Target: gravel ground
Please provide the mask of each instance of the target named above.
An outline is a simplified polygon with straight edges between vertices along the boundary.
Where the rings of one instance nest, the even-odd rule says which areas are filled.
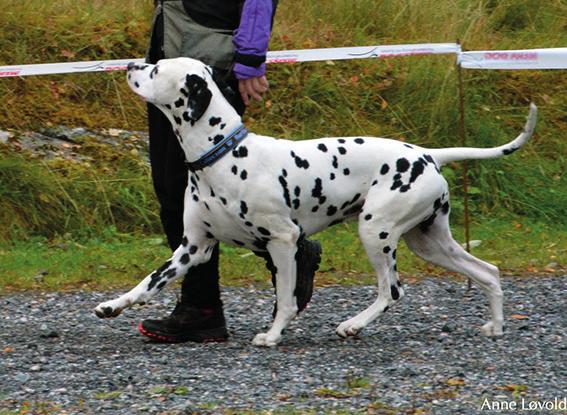
[[[528,413],[566,413],[562,406],[567,396],[567,316],[566,309],[567,277],[534,277],[527,278],[504,278],[506,325],[505,336],[497,341],[480,336],[479,329],[487,315],[485,298],[477,289],[466,295],[463,280],[426,279],[407,287],[405,299],[363,332],[359,338],[341,339],[333,333],[337,324],[361,310],[374,299],[374,287],[334,287],[318,289],[307,311],[294,321],[278,348],[264,349],[250,345],[254,334],[267,328],[271,320],[272,296],[270,291],[238,288],[225,288],[223,295],[231,336],[229,343],[198,345],[192,344],[162,345],[150,342],[138,334],[136,327],[140,318],[164,316],[174,306],[175,294],[171,290],[158,297],[149,305],[128,311],[113,321],[98,320],[91,311],[100,301],[112,298],[113,293],[60,293],[11,295],[0,298],[0,409],[29,409],[31,413],[134,414],[238,413],[271,411],[289,413],[460,414],[491,413],[481,410],[483,404],[542,404],[553,402],[557,411],[532,411]]]

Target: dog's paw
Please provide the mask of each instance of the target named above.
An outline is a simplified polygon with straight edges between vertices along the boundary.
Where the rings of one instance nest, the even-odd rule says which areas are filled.
[[[273,347],[277,345],[277,344],[281,338],[281,336],[272,336],[268,333],[258,333],[254,338],[252,342],[255,346],[269,347]]]
[[[337,335],[343,338],[346,338],[350,336],[355,336],[361,331],[362,331],[365,326],[361,324],[356,322],[356,321],[352,319],[342,323],[337,327],[336,331]]]
[[[114,305],[112,301],[99,304],[94,310],[97,317],[102,318],[109,318],[116,317],[122,313],[123,309]]]
[[[490,337],[495,337],[502,336],[503,334],[503,327],[502,323],[494,323],[493,321],[489,321],[481,327],[481,330],[484,335]]]

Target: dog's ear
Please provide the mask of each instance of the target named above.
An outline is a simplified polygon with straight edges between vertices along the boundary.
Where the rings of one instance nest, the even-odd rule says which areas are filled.
[[[209,105],[212,97],[212,93],[209,89],[206,80],[196,74],[186,75],[186,85],[188,89],[188,102],[187,106],[192,123],[192,124],[197,121],[202,117]]]

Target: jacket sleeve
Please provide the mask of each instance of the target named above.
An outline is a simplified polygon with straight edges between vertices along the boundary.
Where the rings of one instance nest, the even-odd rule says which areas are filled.
[[[240,24],[234,35],[235,57],[234,73],[237,79],[247,79],[261,76],[265,74],[265,64],[272,27],[272,21],[277,2],[273,0],[246,0],[244,3],[241,16]]]

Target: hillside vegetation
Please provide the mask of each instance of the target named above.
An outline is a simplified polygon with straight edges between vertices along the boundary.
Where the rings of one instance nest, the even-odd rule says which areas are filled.
[[[454,56],[422,56],[391,59],[270,65],[268,75],[272,87],[265,100],[249,109],[245,121],[249,128],[259,133],[303,139],[322,136],[367,135],[394,137],[430,147],[460,145],[457,134],[458,106]],[[271,46],[271,50],[389,44],[461,41],[468,50],[558,47],[567,45],[567,2],[560,0],[280,0]],[[517,220],[528,219],[561,228],[567,223],[567,182],[565,171],[567,152],[567,79],[564,71],[465,71],[467,144],[488,147],[510,140],[521,132],[531,99],[541,108],[535,137],[524,149],[505,159],[472,164],[470,169],[472,208],[475,221],[490,216],[512,215]],[[33,159],[11,147],[0,145],[0,240],[8,242],[34,236],[51,238],[68,233],[83,235],[101,234],[111,225],[120,231],[150,233],[160,231],[147,165],[129,154],[113,153],[113,149],[87,143],[81,149],[93,158],[88,165]],[[144,56],[154,1],[114,0],[5,0],[0,18],[0,65],[134,58]],[[98,73],[0,79],[0,130],[32,130],[59,125],[137,130],[145,130],[145,106],[127,87],[123,73]],[[448,166],[443,172],[452,185],[454,218],[458,223],[462,210],[459,164]]]

